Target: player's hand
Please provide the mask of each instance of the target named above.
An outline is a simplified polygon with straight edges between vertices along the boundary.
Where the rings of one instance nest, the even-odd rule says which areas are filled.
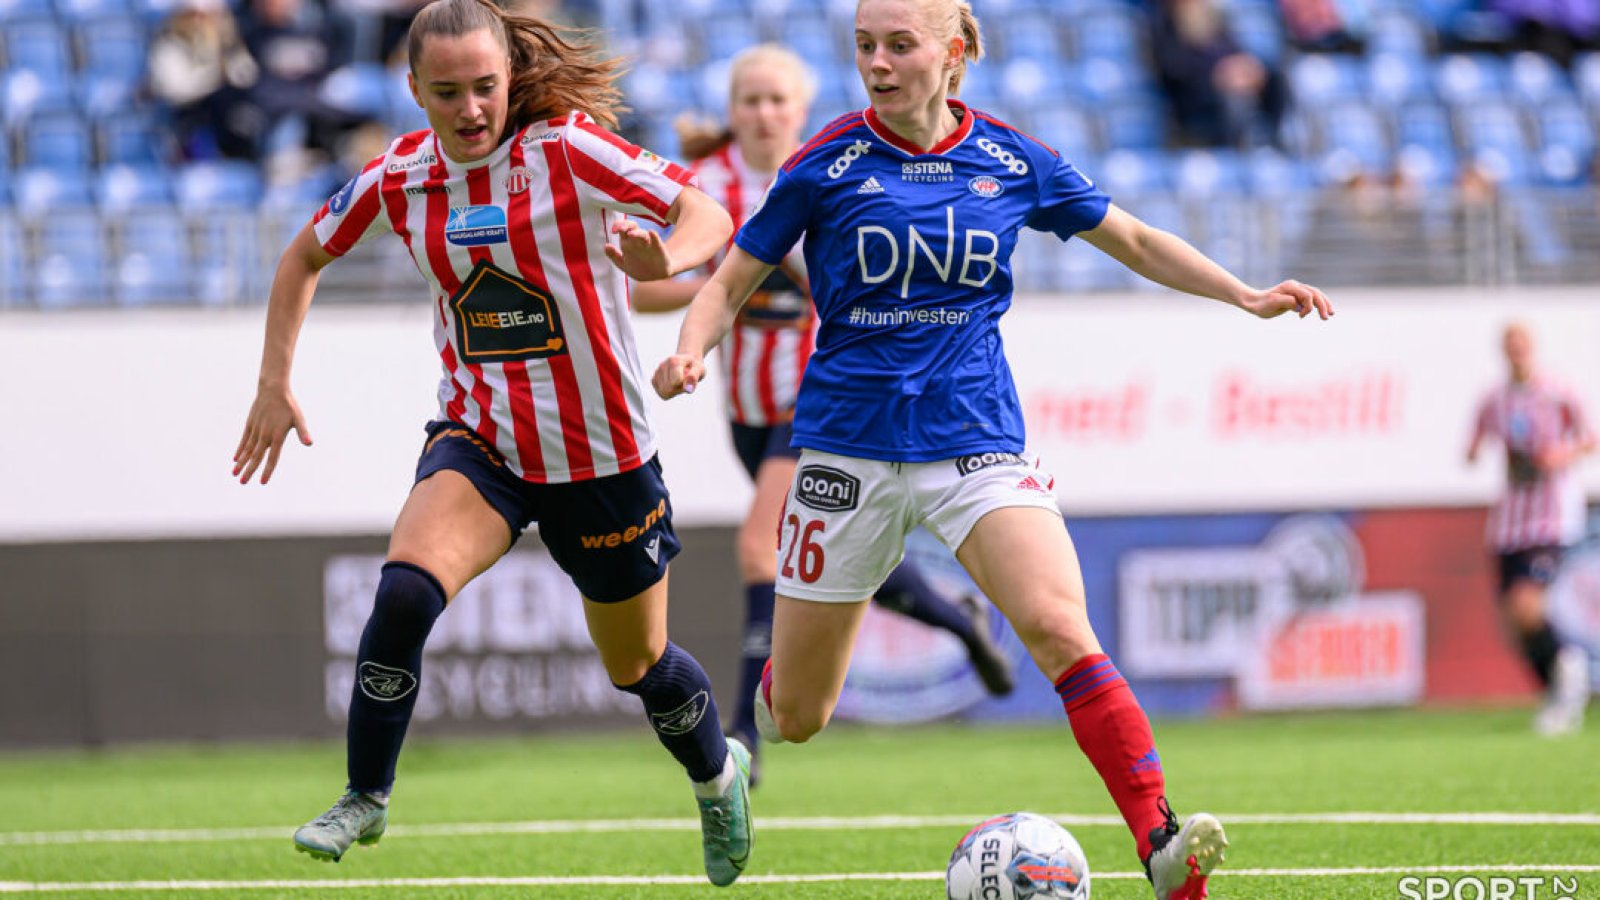
[[[302,413],[291,393],[287,389],[277,390],[261,389],[258,393],[252,405],[238,446],[233,457],[233,475],[239,478],[241,484],[247,484],[262,463],[260,483],[266,484],[274,471],[290,429],[295,431],[303,445],[310,446],[312,441]]]
[[[1334,313],[1331,302],[1322,291],[1312,286],[1293,280],[1286,280],[1271,288],[1261,291],[1254,291],[1240,303],[1242,308],[1261,318],[1272,318],[1287,312],[1295,312],[1301,319],[1315,311],[1323,321],[1329,319]]]
[[[613,224],[611,233],[618,236],[617,244],[606,243],[605,253],[614,265],[628,275],[638,281],[650,281],[664,279],[673,274],[671,257],[658,233],[648,230],[631,220],[622,219]]]
[[[703,358],[695,355],[681,353],[670,356],[661,362],[652,378],[652,385],[662,399],[670,399],[680,394],[693,393],[706,372]]]

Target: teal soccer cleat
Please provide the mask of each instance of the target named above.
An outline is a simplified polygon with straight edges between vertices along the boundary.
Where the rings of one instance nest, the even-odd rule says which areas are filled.
[[[750,766],[750,753],[737,739],[729,739],[727,743],[731,762],[737,767],[732,782],[724,793],[715,798],[698,798],[701,820],[705,871],[712,884],[720,887],[732,884],[745,869],[753,843],[753,825],[749,810],[748,789]]]
[[[387,804],[372,795],[351,791],[339,799],[327,812],[297,830],[294,835],[295,849],[319,860],[338,862],[353,843],[368,845],[377,843],[384,833],[387,825]]]

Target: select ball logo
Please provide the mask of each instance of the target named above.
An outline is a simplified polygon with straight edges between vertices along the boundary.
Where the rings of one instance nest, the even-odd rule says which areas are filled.
[[[801,468],[796,477],[795,488],[795,497],[798,502],[813,509],[826,512],[835,512],[856,509],[859,501],[860,481],[856,477],[837,469],[819,465],[808,465]]]
[[[1004,185],[996,178],[989,175],[979,175],[969,180],[968,185],[969,191],[975,195],[986,199],[998,197],[1004,192]]]

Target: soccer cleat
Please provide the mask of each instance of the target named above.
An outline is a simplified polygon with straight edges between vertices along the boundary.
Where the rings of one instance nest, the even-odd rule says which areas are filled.
[[[764,667],[753,699],[755,724],[760,738],[767,743],[780,743],[785,742],[772,715],[770,704],[770,696],[772,681],[770,657]]]
[[[956,603],[973,625],[973,640],[967,647],[971,664],[988,692],[995,696],[1009,695],[1014,689],[1013,667],[1010,660],[991,634],[987,612],[978,598],[967,594]]]
[[[369,794],[350,791],[338,800],[327,812],[297,830],[293,836],[296,849],[318,860],[338,862],[352,844],[371,845],[377,843],[385,832],[387,821],[387,809],[383,802]]]
[[[1151,832],[1152,851],[1145,861],[1145,869],[1153,887],[1156,900],[1204,900],[1207,896],[1207,877],[1225,858],[1224,850],[1229,845],[1221,824],[1213,815],[1205,813],[1192,814],[1181,827],[1163,797],[1159,802],[1167,823]]]
[[[1539,734],[1552,737],[1575,733],[1582,728],[1590,693],[1590,666],[1587,651],[1580,646],[1568,644],[1559,651],[1553,668],[1551,684],[1546,702],[1535,717],[1534,728]]]
[[[712,884],[720,887],[732,884],[745,869],[753,843],[753,824],[749,809],[748,793],[750,753],[737,739],[729,739],[727,743],[731,761],[736,767],[736,772],[726,792],[716,798],[698,798],[701,821],[705,872]]]

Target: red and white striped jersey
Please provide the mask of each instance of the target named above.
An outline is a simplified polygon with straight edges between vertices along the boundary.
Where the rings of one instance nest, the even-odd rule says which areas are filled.
[[[1563,385],[1538,377],[1525,384],[1509,382],[1488,392],[1480,405],[1476,427],[1480,436],[1499,438],[1505,448],[1508,487],[1490,512],[1487,540],[1497,551],[1508,552],[1540,546],[1566,546],[1582,538],[1585,526],[1585,499],[1583,489],[1570,467],[1551,472],[1540,469],[1534,459],[1555,447],[1587,439],[1590,429],[1575,396]]]
[[[503,454],[511,469],[528,481],[553,483],[592,479],[634,469],[655,454],[654,439],[645,415],[644,384],[630,318],[627,278],[603,253],[613,222],[626,213],[662,221],[692,174],[611,134],[579,112],[530,125],[515,134],[482,161],[461,165],[447,158],[429,129],[403,135],[321,208],[312,221],[316,235],[326,252],[338,256],[385,229],[400,235],[433,293],[435,344],[444,365],[439,388],[440,416],[476,430]]]
[[[803,256],[797,250],[751,295],[719,349],[729,414],[733,422],[751,426],[763,426],[790,421],[804,369],[815,347],[816,318],[808,291],[783,269],[804,272]],[[732,144],[693,165],[698,186],[727,209],[737,229],[754,209],[770,185],[775,173],[759,173],[750,168]],[[708,272],[721,262],[724,252],[710,262]]]

